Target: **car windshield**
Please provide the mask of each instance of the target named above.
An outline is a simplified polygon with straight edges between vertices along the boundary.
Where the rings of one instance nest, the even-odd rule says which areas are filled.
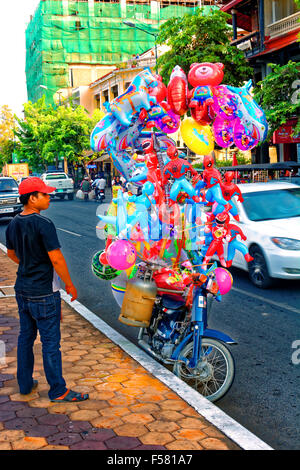
[[[61,179],[66,179],[66,175],[64,174],[48,174],[50,175],[46,175],[46,180]]]
[[[271,220],[295,217],[300,217],[300,188],[290,188],[288,189],[280,189],[255,192],[243,193],[244,202],[243,203],[244,208],[249,219],[253,221],[260,221]]]
[[[16,191],[18,191],[18,186],[16,182],[12,179],[5,180],[4,178],[4,180],[0,180],[0,193]]]

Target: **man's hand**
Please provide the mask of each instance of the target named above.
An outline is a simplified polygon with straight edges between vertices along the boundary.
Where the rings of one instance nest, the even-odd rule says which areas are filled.
[[[77,299],[77,291],[74,285],[73,284],[69,286],[65,285],[67,294],[69,294],[71,297],[71,302]]]

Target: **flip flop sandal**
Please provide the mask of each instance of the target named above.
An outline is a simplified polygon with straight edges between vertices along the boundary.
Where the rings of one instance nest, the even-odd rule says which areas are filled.
[[[88,399],[89,397],[89,395],[76,392],[69,389],[67,389],[67,391],[62,395],[61,396],[54,399],[51,399],[51,402],[57,402],[80,402]]]

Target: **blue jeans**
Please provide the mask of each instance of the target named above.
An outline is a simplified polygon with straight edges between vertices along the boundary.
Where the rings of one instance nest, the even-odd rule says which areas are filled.
[[[62,375],[62,364],[60,348],[60,330],[61,300],[59,291],[45,296],[33,297],[29,297],[20,293],[16,292],[16,298],[18,305],[20,321],[20,331],[18,339],[17,362],[17,378],[21,394],[29,394],[33,385],[33,379],[32,377],[34,364],[33,345],[37,335],[37,331],[39,331],[42,344],[43,362],[45,374],[50,387],[48,394],[50,399],[56,398],[62,395],[67,390],[65,381]]]

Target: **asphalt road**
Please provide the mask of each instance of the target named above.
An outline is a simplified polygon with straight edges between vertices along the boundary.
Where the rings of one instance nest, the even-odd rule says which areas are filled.
[[[260,290],[251,285],[245,273],[236,269],[231,269],[234,281],[232,290],[223,297],[221,303],[215,302],[213,307],[209,326],[227,333],[237,341],[238,345],[230,347],[236,361],[236,376],[232,387],[225,397],[218,401],[216,405],[275,449],[295,450],[300,448],[300,396],[299,392],[300,374],[300,348],[298,344],[299,354],[292,346],[295,341],[300,341],[300,300],[299,281],[279,281],[269,290]],[[96,237],[96,226],[99,220],[96,215],[97,204],[92,201],[81,201],[55,200],[44,214],[54,221],[72,279],[78,290],[78,300],[122,334],[136,343],[137,329],[118,322],[119,308],[112,295],[109,281],[102,281],[94,276],[91,270],[91,261],[93,254],[104,248],[104,241]],[[8,220],[0,219],[0,242],[5,244],[5,231]]]

